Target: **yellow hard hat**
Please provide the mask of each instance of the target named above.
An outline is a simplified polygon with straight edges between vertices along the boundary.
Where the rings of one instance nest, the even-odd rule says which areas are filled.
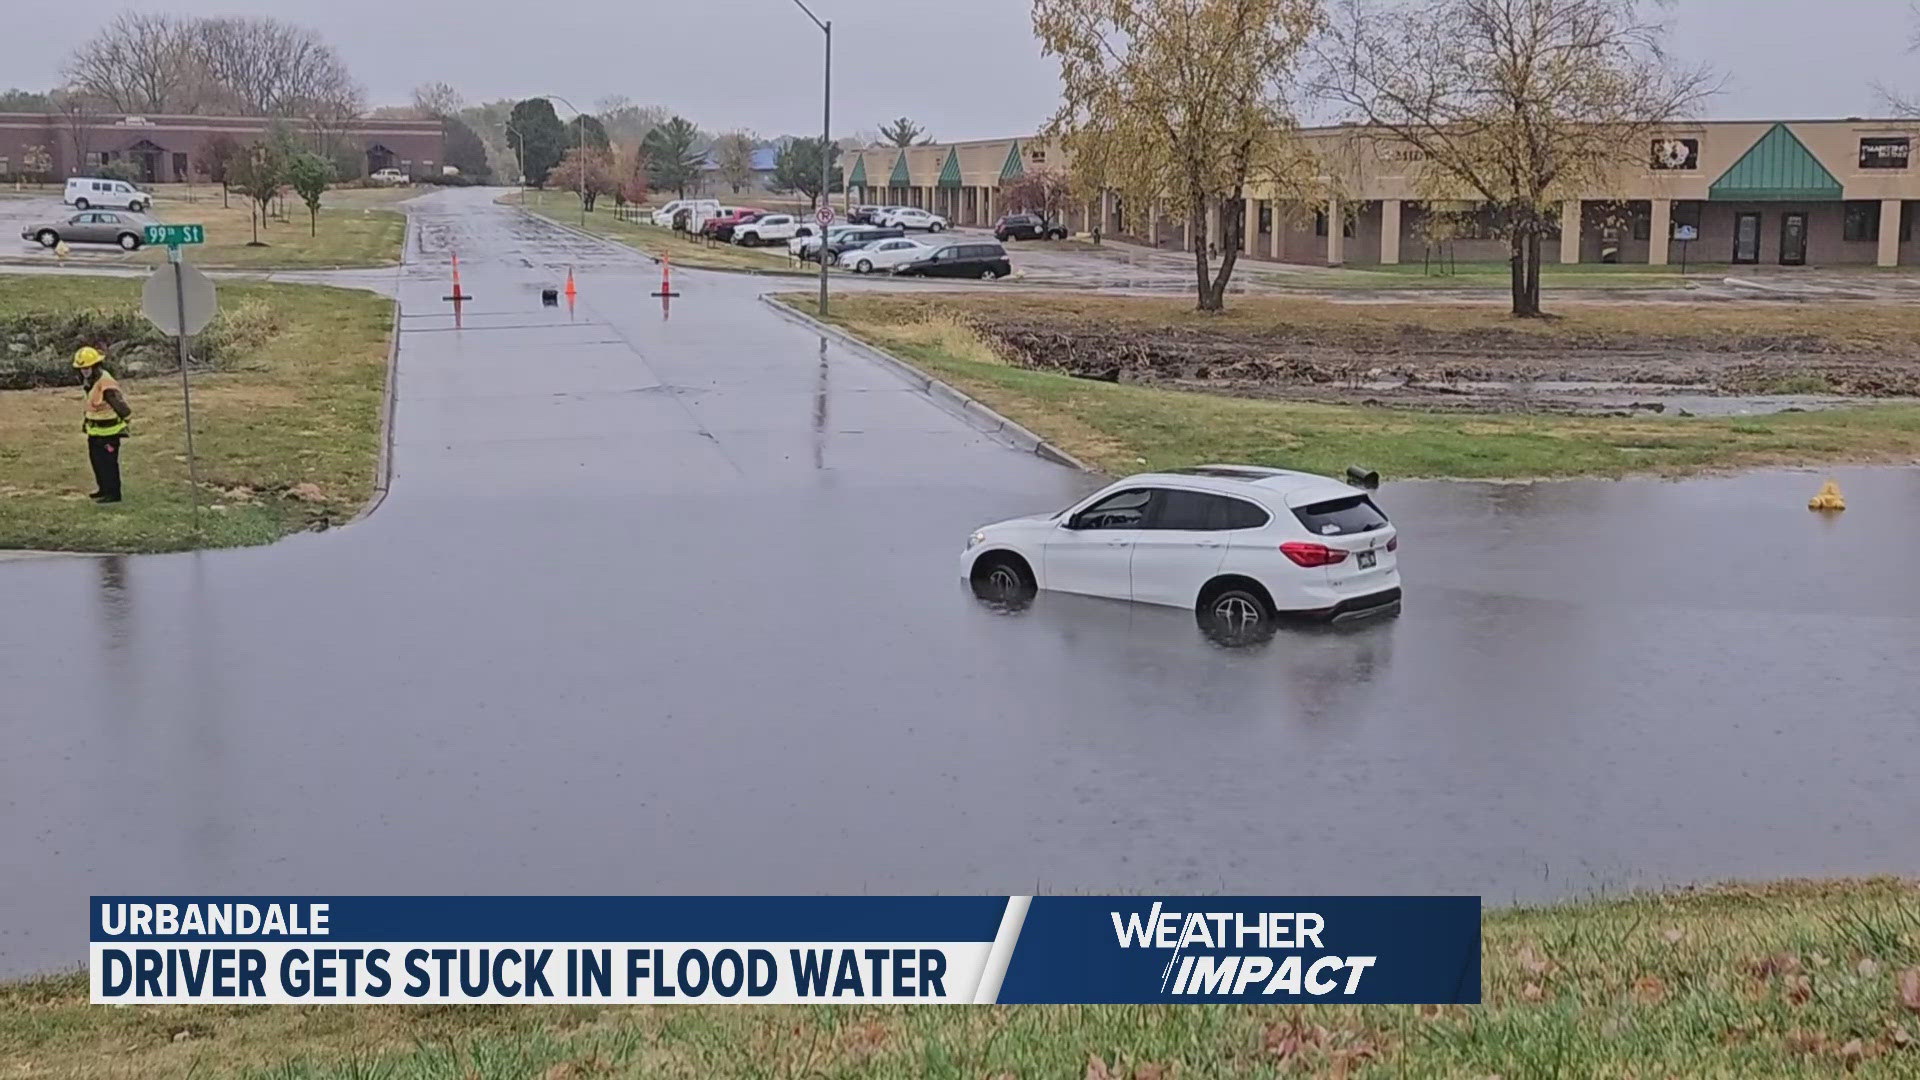
[[[73,366],[78,369],[85,369],[101,363],[104,359],[103,353],[90,346],[80,347],[75,354],[73,360]]]

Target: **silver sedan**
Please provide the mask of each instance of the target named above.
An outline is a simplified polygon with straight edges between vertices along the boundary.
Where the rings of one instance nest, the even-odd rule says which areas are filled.
[[[62,221],[27,226],[21,233],[23,239],[35,241],[47,248],[53,248],[61,242],[115,244],[130,252],[141,246],[144,236],[144,222],[128,214],[104,211],[84,211],[72,215]]]

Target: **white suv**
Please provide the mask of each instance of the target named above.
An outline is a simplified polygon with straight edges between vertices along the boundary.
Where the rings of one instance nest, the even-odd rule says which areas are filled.
[[[733,231],[733,241],[736,245],[753,246],[787,241],[795,237],[803,226],[802,218],[789,214],[767,214],[745,224],[736,225]]]
[[[1397,531],[1365,490],[1314,474],[1252,466],[1215,465],[1128,477],[1061,511],[989,525],[969,537],[960,570],[982,596],[1011,600],[1044,589],[1193,609],[1204,625],[1241,635],[1265,627],[1282,613],[1339,618],[1397,611],[1401,599]]]
[[[918,208],[903,207],[889,209],[880,215],[878,223],[882,225],[899,227],[903,229],[921,229],[931,232],[940,232],[947,228],[950,223],[943,217]]]

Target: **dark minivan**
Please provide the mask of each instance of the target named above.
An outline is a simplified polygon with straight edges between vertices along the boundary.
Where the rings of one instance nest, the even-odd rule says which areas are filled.
[[[995,224],[994,231],[997,240],[1065,239],[1069,233],[1065,227],[1056,223],[1050,223],[1041,215],[1029,213],[1016,213],[1004,216]]]
[[[960,243],[941,247],[922,259],[899,266],[892,271],[897,275],[914,276],[963,277],[994,279],[1008,275],[1012,271],[1005,249],[998,243]]]

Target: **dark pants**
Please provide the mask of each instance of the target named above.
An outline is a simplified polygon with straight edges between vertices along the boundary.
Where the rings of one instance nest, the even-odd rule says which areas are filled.
[[[120,455],[122,435],[103,436],[87,435],[90,462],[95,477],[97,489],[103,497],[111,499],[121,498]]]

